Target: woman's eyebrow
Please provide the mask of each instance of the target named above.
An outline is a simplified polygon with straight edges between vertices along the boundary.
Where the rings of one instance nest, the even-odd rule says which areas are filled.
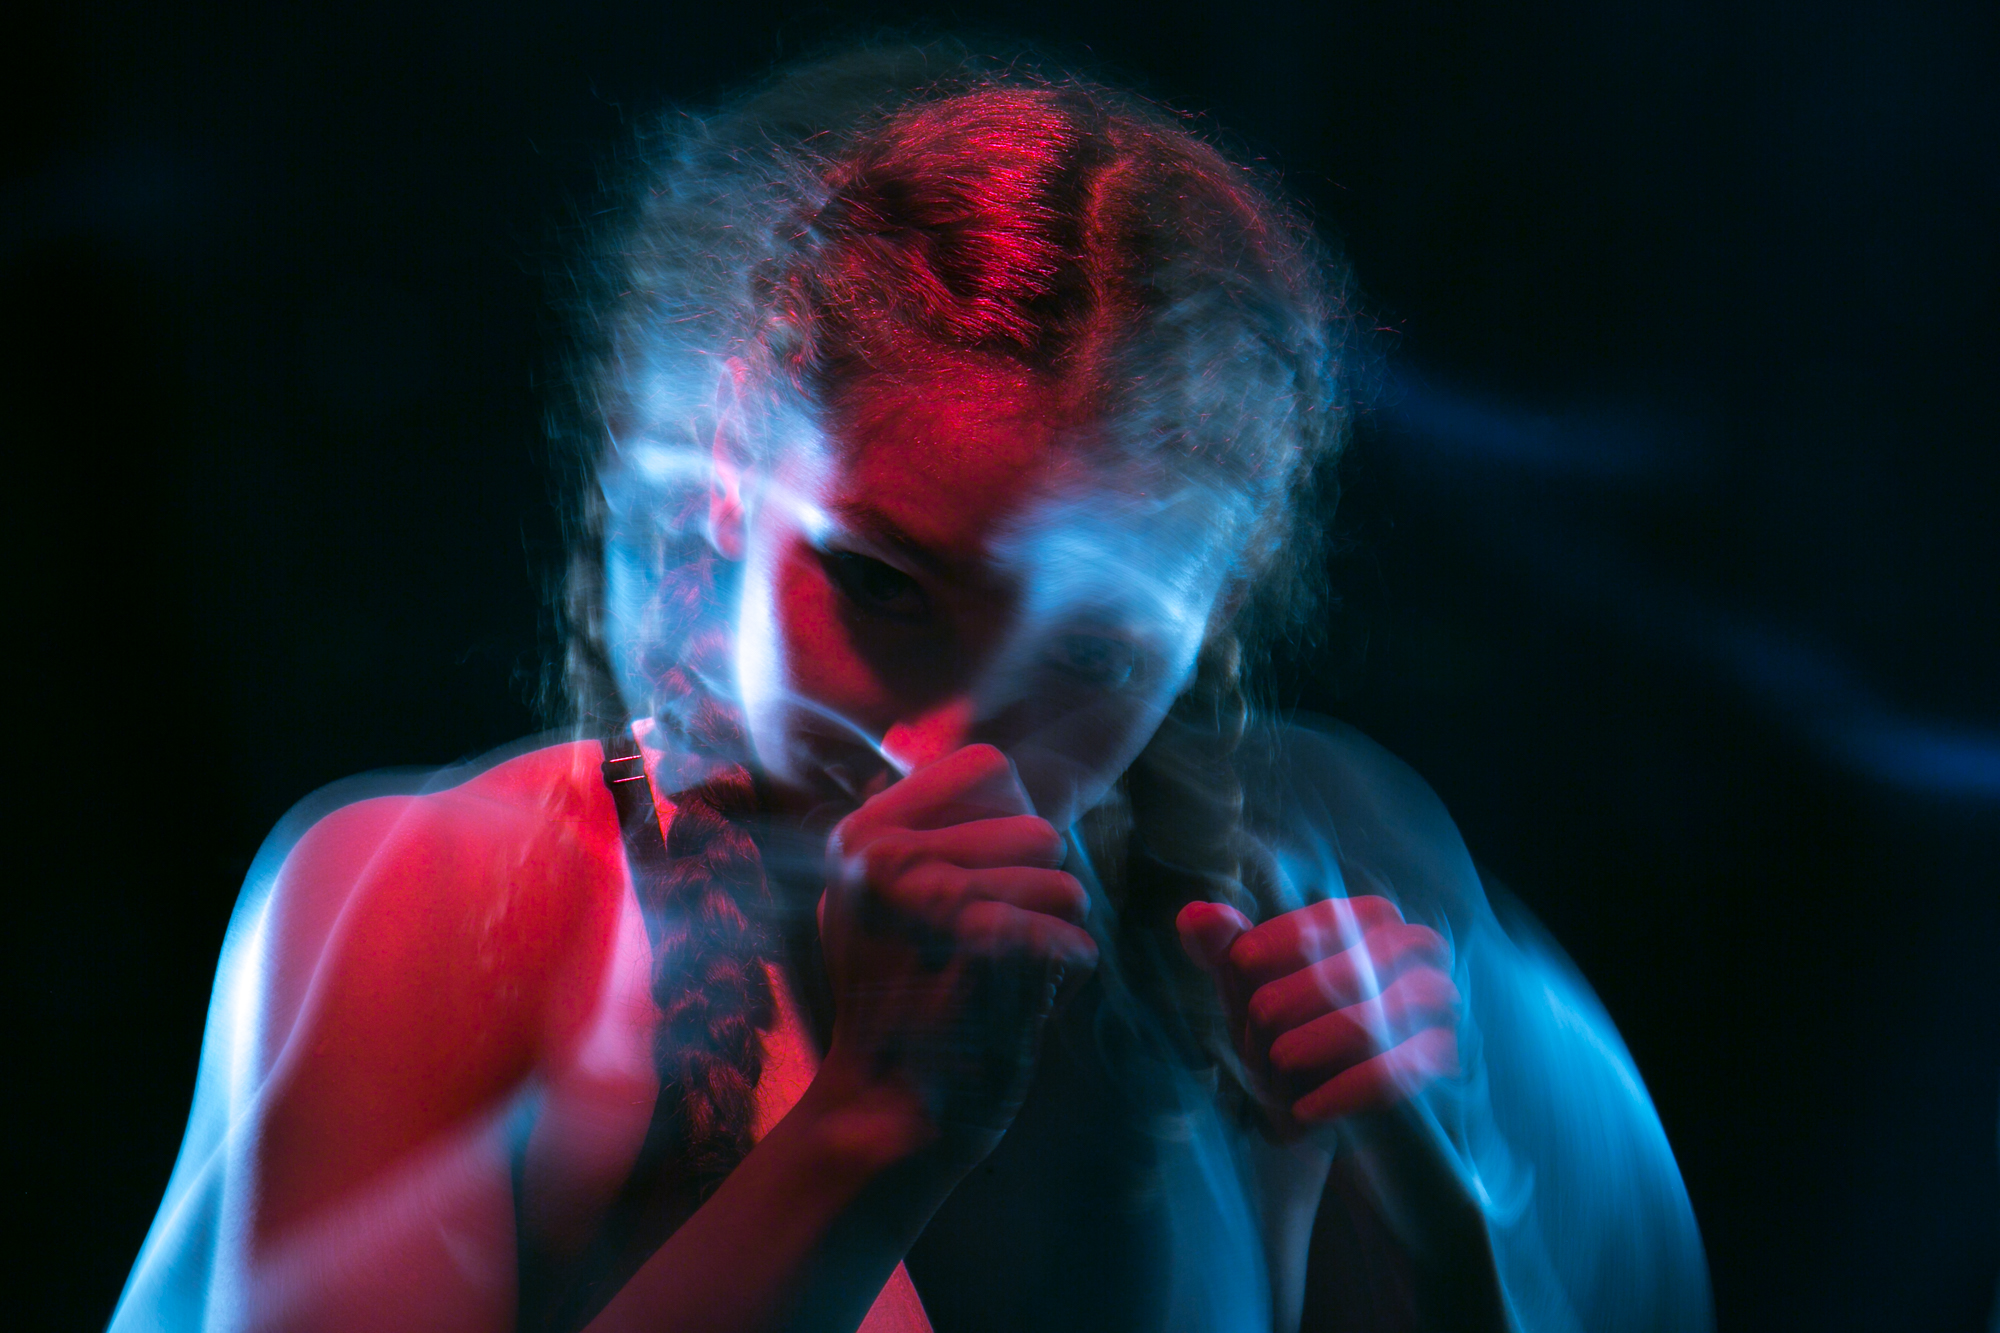
[[[904,557],[927,573],[940,577],[952,577],[963,573],[963,563],[946,556],[914,537],[885,513],[865,500],[832,505],[832,512],[844,527]]]

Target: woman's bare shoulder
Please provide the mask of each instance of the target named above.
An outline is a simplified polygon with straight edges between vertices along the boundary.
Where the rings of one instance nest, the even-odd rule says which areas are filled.
[[[1462,843],[1446,808],[1427,782],[1409,765],[1349,723],[1309,714],[1296,714],[1282,720],[1268,720],[1247,732],[1238,763],[1252,805],[1286,822],[1303,820],[1312,825],[1337,825],[1372,835],[1389,834],[1431,841],[1462,850]]]
[[[619,881],[620,849],[615,811],[597,773],[601,754],[595,742],[569,742],[507,754],[497,762],[437,773],[416,784],[408,774],[346,782],[308,803],[309,818],[287,817],[297,836],[280,827],[267,930],[280,955],[320,953],[363,927],[353,914],[364,914],[370,952],[397,940],[451,963],[457,938],[487,960],[523,963],[569,934],[563,927]]]
[[[277,890],[292,899],[306,890],[346,889],[373,878],[412,876],[438,889],[490,887],[481,875],[479,885],[467,885],[457,869],[485,869],[511,861],[527,872],[562,869],[569,857],[615,839],[615,815],[597,774],[601,752],[595,742],[569,742],[505,751],[495,758],[450,768],[369,774],[335,783],[300,802],[279,824],[257,859],[275,872]]]
[[[1345,882],[1351,894],[1372,891],[1364,880],[1375,879],[1411,907],[1425,901],[1449,913],[1483,900],[1478,876],[1458,829],[1437,794],[1409,765],[1348,723],[1302,713],[1282,720],[1267,719],[1246,734],[1237,765],[1245,787],[1246,813],[1296,879]]]
[[[363,796],[316,818],[284,852],[259,918],[257,957],[260,1064],[273,1081],[265,1127],[266,1155],[281,1177],[304,1171],[311,1179],[269,1181],[279,1198],[306,1201],[366,1174],[410,1144],[505,1097],[536,1066],[548,1045],[585,1015],[625,881],[615,810],[598,777],[599,751],[594,742],[538,747],[433,790]]]

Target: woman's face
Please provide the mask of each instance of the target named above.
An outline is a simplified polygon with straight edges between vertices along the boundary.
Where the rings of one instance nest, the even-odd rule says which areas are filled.
[[[736,673],[750,739],[765,773],[789,794],[828,815],[842,813],[898,776],[969,743],[992,743],[1010,755],[1038,812],[1062,828],[1098,800],[1149,739],[1188,676],[1222,583],[1228,547],[1225,507],[1200,496],[1162,496],[1090,468],[1057,441],[1064,424],[1047,389],[989,369],[970,367],[876,383],[848,396],[834,417],[831,464],[810,475],[803,467],[765,479],[747,517]]]

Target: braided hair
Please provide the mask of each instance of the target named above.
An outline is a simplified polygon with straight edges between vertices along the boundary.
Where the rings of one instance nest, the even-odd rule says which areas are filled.
[[[666,839],[670,867],[659,883],[657,900],[643,904],[649,918],[664,923],[657,936],[652,997],[661,1014],[654,1045],[662,1100],[672,1116],[668,1140],[688,1175],[703,1185],[720,1179],[749,1151],[755,1092],[764,1065],[760,1034],[772,1026],[776,1008],[765,960],[768,950],[763,916],[769,902],[761,858],[744,822],[757,806],[749,771],[738,764],[675,796],[675,815]]]
[[[1229,500],[1236,560],[1221,603],[1242,615],[1213,627],[1191,683],[1119,787],[1120,843],[1105,856],[1145,990],[1186,1029],[1188,1047],[1227,1059],[1211,1000],[1171,943],[1173,914],[1196,896],[1234,903],[1256,918],[1275,910],[1271,878],[1244,827],[1234,756],[1245,729],[1242,626],[1297,624],[1319,527],[1303,515],[1345,435],[1348,335],[1341,271],[1276,196],[1159,106],[1097,84],[932,47],[860,51],[791,70],[715,117],[670,117],[643,144],[637,208],[607,245],[585,331],[584,403],[596,423],[567,614],[572,693],[580,716],[602,722],[642,714],[691,736],[728,711],[732,575],[704,522],[719,440],[727,437],[748,471],[836,448],[823,423],[857,382],[944,353],[994,357],[1048,382],[1091,426],[1091,460]],[[761,863],[746,827],[756,801],[738,736],[721,773],[678,797],[673,865],[650,912],[663,923],[653,995],[665,1016],[658,1059],[690,1160],[721,1171],[743,1153],[761,1058],[755,1031],[770,1021]]]
[[[1175,918],[1188,903],[1205,900],[1231,906],[1255,923],[1298,904],[1285,901],[1269,848],[1245,825],[1244,789],[1235,761],[1250,718],[1239,635],[1227,629],[1203,645],[1191,683],[1175,701],[1163,723],[1122,779],[1121,845],[1112,852],[1113,877],[1107,886],[1118,909],[1119,953],[1128,982],[1188,1063],[1213,1066],[1231,1075],[1227,1088],[1239,1099],[1247,1094],[1247,1082],[1211,978],[1194,965],[1180,946]]]

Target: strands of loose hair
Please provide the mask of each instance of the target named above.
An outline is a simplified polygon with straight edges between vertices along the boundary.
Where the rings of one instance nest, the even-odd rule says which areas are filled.
[[[1194,678],[1123,779],[1130,833],[1124,850],[1120,950],[1129,983],[1189,1062],[1211,1063],[1230,1073],[1233,1093],[1245,1093],[1244,1078],[1212,980],[1192,963],[1179,944],[1176,918],[1183,907],[1198,900],[1225,903],[1258,922],[1294,905],[1281,900],[1268,849],[1244,826],[1244,788],[1235,762],[1249,719],[1239,640],[1227,632],[1210,640],[1199,656]]]
[[[1318,564],[1308,498],[1345,437],[1348,331],[1342,275],[1297,217],[1250,175],[1157,106],[1090,82],[916,47],[858,51],[788,71],[716,116],[668,118],[642,144],[639,203],[607,243],[585,339],[584,398],[599,422],[565,614],[577,715],[603,725],[642,714],[692,738],[729,712],[726,663],[733,600],[703,522],[716,452],[726,443],[750,472],[839,443],[825,438],[830,411],[870,376],[970,355],[1039,379],[1088,430],[1091,462],[1235,502],[1237,558],[1192,682],[1121,784],[1129,822],[1105,864],[1120,886],[1135,985],[1182,1035],[1192,1058],[1231,1059],[1213,999],[1173,942],[1173,914],[1195,897],[1231,902],[1257,918],[1277,907],[1259,848],[1246,832],[1234,758],[1245,728],[1245,636],[1293,626]],[[762,869],[746,826],[755,798],[740,743],[721,738],[722,774],[677,797],[673,874],[649,909],[663,925],[653,991],[665,1020],[657,1054],[690,1169],[712,1177],[742,1156],[762,1060],[756,1030],[769,1021]]]

